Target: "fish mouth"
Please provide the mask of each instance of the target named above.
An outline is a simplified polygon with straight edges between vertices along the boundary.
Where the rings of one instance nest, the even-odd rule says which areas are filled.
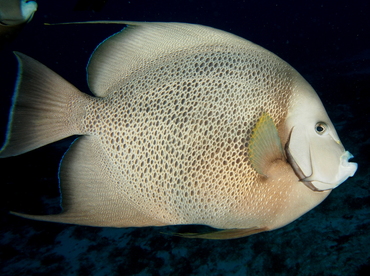
[[[340,157],[339,168],[339,172],[341,173],[337,173],[335,181],[326,183],[319,180],[314,179],[312,175],[302,180],[307,181],[311,181],[312,184],[316,187],[326,187],[323,189],[318,189],[321,190],[327,190],[336,188],[338,186],[345,181],[348,177],[352,177],[355,173],[356,172],[358,167],[357,163],[352,162],[348,162],[349,159],[353,158],[353,156],[350,152],[346,151],[344,151]],[[329,185],[332,186],[329,188],[325,188]]]

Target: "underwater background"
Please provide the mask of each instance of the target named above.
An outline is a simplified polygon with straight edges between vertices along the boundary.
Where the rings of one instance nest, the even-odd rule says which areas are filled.
[[[202,227],[185,226],[115,229],[68,225],[28,220],[8,214],[10,210],[34,214],[60,213],[57,171],[60,160],[74,137],[72,137],[19,156],[0,160],[0,275],[370,275],[370,141],[369,137],[370,89],[370,1],[265,1],[205,1],[199,0],[155,1],[151,0],[63,1],[38,0],[38,10],[16,39],[0,48],[0,143],[3,143],[17,71],[17,63],[12,51],[19,51],[32,57],[49,67],[84,92],[88,92],[85,67],[95,47],[107,37],[122,29],[122,25],[69,25],[47,26],[43,23],[96,20],[173,21],[207,25],[236,34],[268,49],[289,63],[303,75],[318,93],[344,145],[356,157],[352,160],[360,165],[357,173],[333,191],[323,203],[292,223],[280,229],[234,240],[211,240],[187,239],[164,234],[174,232],[185,232],[206,229]]]

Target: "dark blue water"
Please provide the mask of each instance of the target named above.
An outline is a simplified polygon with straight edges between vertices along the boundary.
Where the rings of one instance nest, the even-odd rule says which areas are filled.
[[[161,234],[163,232],[186,231],[186,227],[112,229],[65,225],[27,220],[7,214],[10,210],[31,213],[60,212],[57,172],[59,162],[71,139],[56,143],[17,157],[0,159],[0,264],[0,275],[364,275],[370,267],[370,169],[369,109],[370,103],[370,6],[368,1],[214,1],[134,1],[108,0],[101,11],[74,11],[75,1],[40,1],[38,10],[33,19],[13,42],[6,45],[0,52],[0,141],[3,142],[13,90],[17,66],[12,51],[20,51],[38,60],[52,69],[83,91],[87,92],[85,67],[94,48],[103,40],[123,27],[115,25],[86,25],[46,26],[42,23],[95,20],[176,21],[207,25],[231,32],[261,45],[287,61],[307,79],[319,94],[332,120],[343,143],[360,165],[356,175],[334,190],[322,204],[291,224],[281,229],[241,239],[225,241],[191,240]]]

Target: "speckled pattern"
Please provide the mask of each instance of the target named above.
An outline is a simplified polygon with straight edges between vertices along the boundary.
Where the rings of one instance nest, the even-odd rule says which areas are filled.
[[[291,93],[291,82],[296,76],[295,70],[271,53],[252,43],[214,29],[183,24],[156,26],[146,26],[149,37],[157,28],[172,31],[176,26],[179,32],[189,32],[195,35],[182,38],[196,42],[181,44],[170,55],[150,56],[143,63],[128,61],[128,67],[140,66],[139,70],[132,72],[117,84],[110,84],[112,91],[105,98],[94,101],[87,107],[83,124],[87,133],[98,137],[100,145],[112,164],[110,172],[113,189],[128,198],[136,208],[147,215],[167,224],[193,223],[215,225],[220,228],[233,227],[248,228],[256,225],[242,226],[243,215],[251,212],[251,216],[258,216],[266,207],[261,198],[265,191],[258,178],[250,163],[246,147],[252,130],[262,110],[274,118],[277,124],[282,123],[286,115]],[[117,59],[131,46],[125,41],[131,37],[124,32],[111,38],[122,42]],[[196,39],[197,34],[215,32],[203,41]],[[108,54],[113,51],[103,44]],[[163,48],[173,41],[165,42]],[[165,35],[162,40],[169,39]]]
[[[236,240],[216,241],[179,238],[163,233],[203,231],[205,227],[185,226],[118,229],[65,225],[27,220],[7,214],[11,210],[38,214],[60,212],[57,182],[57,170],[59,161],[73,139],[68,139],[18,157],[0,160],[1,189],[0,198],[0,275],[7,275],[367,275],[370,267],[370,201],[369,180],[370,152],[368,123],[370,56],[367,42],[369,30],[369,4],[364,1],[346,3],[313,1],[298,4],[292,0],[279,4],[266,1],[251,4],[211,1],[200,4],[187,0],[163,4],[146,1],[120,1],[122,8],[118,10],[114,0],[110,1],[101,12],[72,12],[74,4],[39,0],[39,8],[34,18],[15,41],[0,52],[1,87],[0,116],[1,130],[4,134],[17,65],[10,51],[18,50],[35,58],[60,74],[83,91],[87,91],[84,68],[92,51],[97,44],[115,31],[119,31],[120,26],[43,26],[42,22],[52,22],[105,19],[120,19],[193,22],[212,26],[235,33],[269,49],[290,63],[313,85],[323,102],[343,143],[354,156],[359,168],[355,176],[334,190],[324,202],[304,216],[284,228]]]

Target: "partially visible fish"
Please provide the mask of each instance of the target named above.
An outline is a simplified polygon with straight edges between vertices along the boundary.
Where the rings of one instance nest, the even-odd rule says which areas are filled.
[[[343,146],[317,94],[298,72],[274,54],[246,40],[226,32],[204,26],[179,23],[157,23],[119,22],[129,26],[103,42],[92,55],[87,69],[89,86],[95,97],[83,93],[54,72],[31,58],[19,53],[20,72],[5,144],[0,152],[0,157],[16,156],[72,135],[82,135],[71,146],[61,162],[59,173],[63,212],[55,215],[31,215],[14,213],[23,217],[40,220],[96,226],[131,227],[172,225],[177,224],[202,224],[225,230],[206,234],[181,234],[186,237],[216,239],[240,237],[279,228],[293,221],[320,203],[336,187],[356,172],[357,164],[348,161],[352,156]]]
[[[37,4],[35,1],[23,0],[0,0],[0,46],[6,42],[14,39],[16,35],[20,32],[23,26],[31,20],[33,16],[37,9]]]

